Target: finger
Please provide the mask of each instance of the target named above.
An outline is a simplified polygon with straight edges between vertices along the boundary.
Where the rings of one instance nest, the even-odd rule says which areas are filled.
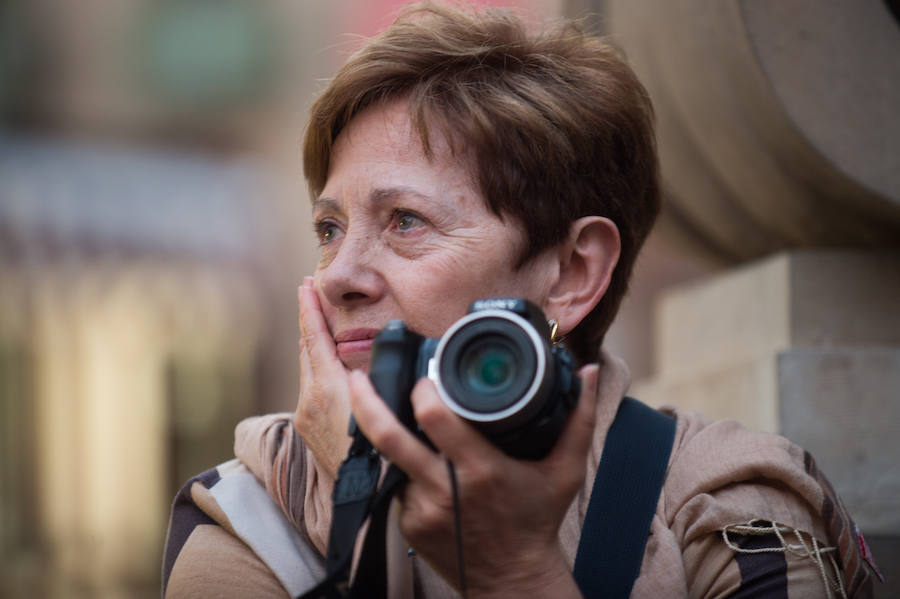
[[[322,365],[337,361],[338,359],[335,345],[322,312],[318,297],[313,287],[311,277],[305,277],[303,284],[298,289],[299,316],[298,321],[302,343],[309,355],[311,366]]]
[[[581,391],[578,403],[570,415],[562,434],[547,460],[552,470],[556,469],[560,464],[567,465],[573,464],[573,456],[580,460],[585,460],[593,438],[596,418],[598,375],[599,367],[595,364],[584,366],[578,373],[581,380]]]
[[[359,428],[384,457],[404,471],[410,478],[428,483],[438,483],[444,479],[440,476],[436,478],[435,471],[440,475],[446,475],[440,467],[440,458],[401,423],[377,394],[367,376],[362,371],[356,370],[350,373],[351,408]]]
[[[327,326],[322,315],[320,302],[312,284],[312,277],[304,277],[303,284],[297,288],[298,294],[299,316],[298,323],[301,336],[305,337],[314,334],[323,330],[327,331]]]
[[[302,311],[305,298],[305,290],[313,288],[313,277],[309,276],[304,276],[302,283],[298,287],[297,292],[298,306]],[[304,321],[302,312],[298,312],[298,328],[302,334],[304,326]]]
[[[299,364],[301,377],[306,376],[312,376],[312,368],[306,343],[302,338],[299,342]],[[303,382],[302,377],[300,382]]]
[[[492,457],[499,458],[506,455],[471,425],[454,413],[441,399],[433,382],[428,379],[421,379],[412,390],[411,397],[416,421],[430,441],[449,459],[460,468],[472,465],[479,468],[487,463]]]

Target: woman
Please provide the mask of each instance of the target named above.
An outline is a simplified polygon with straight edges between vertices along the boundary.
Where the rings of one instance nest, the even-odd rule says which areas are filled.
[[[303,152],[321,255],[318,269],[299,289],[301,388],[296,414],[252,419],[237,427],[236,460],[191,480],[175,501],[164,567],[165,594],[297,595],[320,579],[330,520],[332,481],[351,441],[346,433],[350,413],[381,454],[410,475],[396,514],[401,536],[388,538],[391,596],[451,597],[460,585],[451,487],[445,460],[453,463],[458,484],[466,590],[469,597],[578,597],[571,566],[603,443],[629,381],[624,364],[598,350],[624,293],[634,260],[659,208],[659,196],[651,107],[644,89],[612,48],[568,25],[530,33],[512,14],[494,11],[467,12],[428,5],[408,8],[395,24],[348,60],[314,106]],[[872,584],[855,545],[846,538],[852,522],[803,452],[783,439],[668,410],[677,417],[677,433],[664,486],[632,596],[825,596],[832,591],[867,597]],[[437,450],[422,443],[401,425],[374,392],[366,377],[373,337],[389,320],[400,319],[425,336],[438,337],[478,298],[521,296],[540,306],[579,361],[583,391],[560,440],[547,458],[534,462],[511,460],[443,405],[430,381],[419,381],[411,395],[416,420]],[[824,546],[838,546],[839,558],[829,562]],[[805,555],[790,544],[814,544]],[[831,503],[832,514],[824,519],[819,508]]]

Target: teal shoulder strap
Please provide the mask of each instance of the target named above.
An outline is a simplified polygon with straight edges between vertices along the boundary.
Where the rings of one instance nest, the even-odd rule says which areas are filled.
[[[664,481],[675,434],[675,420],[633,398],[625,397],[622,402],[608,433],[592,490],[574,565],[574,578],[585,598],[627,598],[639,573],[652,519]]]

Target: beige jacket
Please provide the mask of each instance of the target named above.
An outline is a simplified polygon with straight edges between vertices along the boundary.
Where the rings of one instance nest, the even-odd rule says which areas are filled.
[[[782,437],[749,431],[732,421],[711,421],[699,415],[663,408],[678,422],[666,479],[652,523],[640,573],[631,596],[636,598],[729,597],[740,591],[748,596],[807,597],[871,597],[873,573],[861,550],[861,536],[811,456]],[[167,544],[163,576],[165,597],[235,596],[280,597],[297,596],[324,576],[323,560],[330,524],[332,479],[323,473],[294,431],[289,413],[250,418],[237,426],[235,448],[237,459],[190,480],[176,499]],[[573,564],[594,477],[609,427],[628,386],[627,370],[622,362],[605,354],[601,367],[597,426],[583,488],[570,507],[559,533],[562,547]],[[389,587],[391,598],[450,598],[458,595],[420,559],[410,555],[395,526],[388,534]]]

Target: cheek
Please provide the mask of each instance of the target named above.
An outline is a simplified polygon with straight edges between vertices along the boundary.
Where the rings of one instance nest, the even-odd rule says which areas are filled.
[[[438,337],[454,322],[465,314],[471,302],[471,293],[465,291],[457,285],[423,285],[408,287],[404,298],[398,298],[403,317],[412,329],[428,337]]]
[[[466,261],[444,257],[440,260],[419,269],[406,281],[407,285],[399,286],[395,295],[408,322],[413,329],[429,337],[439,336],[452,324],[467,312],[472,302],[478,299],[500,295],[517,295],[521,292],[510,282],[510,267],[502,262],[486,263],[482,260]]]

